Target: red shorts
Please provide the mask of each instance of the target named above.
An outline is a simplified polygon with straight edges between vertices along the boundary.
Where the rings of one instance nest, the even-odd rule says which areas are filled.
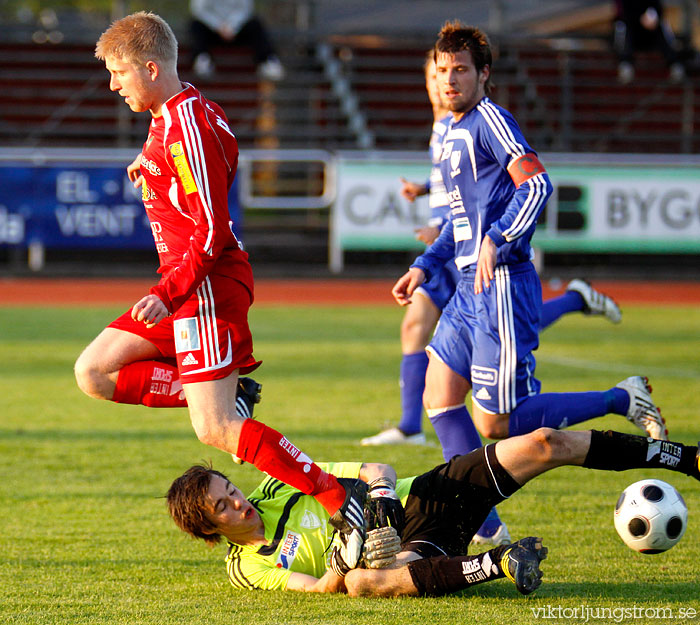
[[[188,300],[174,314],[148,329],[143,322],[136,322],[131,317],[131,308],[108,326],[140,336],[152,343],[166,359],[176,359],[182,383],[191,383],[224,378],[237,369],[244,374],[251,372],[262,363],[253,357],[252,338],[248,324],[247,315],[252,299],[250,292],[243,284],[232,278],[214,275],[207,277]]]

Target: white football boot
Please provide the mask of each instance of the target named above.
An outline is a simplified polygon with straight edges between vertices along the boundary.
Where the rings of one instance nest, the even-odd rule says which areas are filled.
[[[587,315],[601,315],[613,323],[620,323],[622,315],[620,308],[612,298],[596,290],[589,284],[585,281],[580,279],[573,279],[567,286],[566,290],[576,292],[580,294],[584,301],[584,307],[583,312]]]
[[[483,536],[476,533],[472,538],[471,543],[472,545],[489,546],[497,546],[511,544],[512,540],[508,530],[506,524],[502,522],[497,531],[492,536]]]
[[[421,432],[415,434],[409,435],[404,434],[399,428],[395,427],[383,431],[373,436],[361,439],[361,446],[367,446],[390,445],[427,445],[425,434]]]
[[[626,418],[652,438],[662,440],[668,440],[668,432],[665,422],[659,410],[654,403],[650,395],[652,390],[647,377],[631,376],[615,386],[624,390],[629,394],[630,402]]]

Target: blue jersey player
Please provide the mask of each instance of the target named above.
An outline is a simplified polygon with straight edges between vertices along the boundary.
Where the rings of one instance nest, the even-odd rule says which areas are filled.
[[[449,260],[443,268],[418,288],[403,318],[401,326],[401,341],[402,357],[400,367],[401,418],[399,424],[360,441],[366,446],[404,444],[422,445],[427,443],[422,427],[423,397],[428,358],[425,351],[443,309],[454,293],[459,276],[455,263]],[[429,180],[423,184],[402,179],[401,195],[412,203],[416,198],[427,194],[429,199],[430,217],[426,225],[416,229],[416,238],[429,246],[434,242],[448,218],[449,208],[440,167],[443,141],[453,116],[442,103],[437,85],[433,48],[427,54],[424,66],[426,90],[432,107],[434,120],[430,140],[429,152],[432,165]],[[577,279],[570,281],[564,294],[543,302],[539,330],[546,328],[566,313],[579,312],[590,315],[600,315],[617,324],[621,319],[620,309],[611,298],[597,291],[585,281]]]
[[[456,293],[445,308],[430,346],[424,403],[447,457],[459,453],[479,436],[473,425],[487,438],[503,438],[531,431],[541,426],[560,428],[610,413],[624,415],[653,438],[667,438],[666,426],[651,398],[647,379],[635,375],[604,392],[541,394],[539,381],[534,377],[535,361],[532,352],[537,348],[541,309],[541,285],[531,261],[530,238],[552,188],[545,169],[526,141],[513,117],[487,97],[490,87],[491,52],[487,37],[477,29],[455,22],[444,25],[435,48],[437,78],[441,95],[454,115],[443,143],[441,169],[450,208],[449,219],[437,239],[394,286],[393,295],[399,304],[407,305],[416,289],[453,258],[461,274]],[[463,400],[472,389],[473,424]]]
[[[401,419],[398,425],[361,440],[363,445],[406,444],[425,444],[426,440],[422,428],[423,396],[428,359],[426,349],[442,310],[454,294],[459,275],[456,264],[450,260],[414,293],[411,306],[407,307],[401,326],[401,339],[402,357],[400,369]],[[437,84],[434,54],[432,48],[427,54],[424,66],[426,88],[432,107],[434,120],[430,141],[430,155],[432,166],[429,181],[423,184],[402,180],[401,194],[409,201],[414,201],[418,196],[429,194],[430,219],[426,225],[416,230],[416,238],[428,245],[433,243],[448,219],[450,210],[441,171],[443,141],[452,121],[452,115],[442,103]],[[540,330],[545,328],[566,313],[578,311],[605,316],[613,322],[619,322],[621,315],[618,307],[610,298],[596,291],[584,281],[574,280],[570,284],[565,294],[544,302],[540,319]],[[507,530],[494,509],[475,536],[474,541],[480,543],[497,544],[511,541]],[[482,444],[475,430],[467,447],[460,449],[460,453],[466,453]],[[456,448],[451,446],[444,457],[447,461]]]

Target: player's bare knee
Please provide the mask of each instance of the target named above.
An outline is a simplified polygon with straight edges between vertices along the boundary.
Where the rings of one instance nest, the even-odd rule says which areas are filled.
[[[494,440],[498,440],[507,438],[509,434],[507,422],[505,424],[498,420],[486,420],[479,429],[482,435],[487,438]]]
[[[561,432],[552,428],[542,427],[532,432],[527,435],[531,442],[533,451],[541,462],[547,463],[560,457],[566,450],[566,444]]]
[[[206,445],[218,448],[219,446],[220,437],[218,435],[215,431],[209,428],[195,427],[194,429],[199,441]]]
[[[429,342],[432,328],[426,324],[415,318],[409,319],[404,318],[400,330],[402,350],[410,353],[422,351]]]
[[[200,415],[191,411],[190,415],[193,428],[200,442],[212,446],[217,447],[220,440],[220,429],[216,421],[210,419],[203,415]]]
[[[345,582],[348,595],[352,597],[372,597],[383,596],[374,571],[367,569],[353,569],[346,575]]]
[[[475,407],[474,410],[474,421],[477,428],[484,437],[494,440],[504,439],[509,436],[509,414],[493,414],[485,413]]]
[[[91,397],[99,399],[109,399],[105,385],[106,377],[104,373],[99,370],[91,360],[81,355],[77,360],[74,367],[74,373],[76,380],[78,386],[82,392]]]
[[[191,423],[200,442],[221,449],[226,448],[227,443],[233,438],[237,438],[240,434],[241,425],[243,420],[235,414],[231,415],[208,412],[198,412],[190,408]]]
[[[405,316],[401,322],[400,331],[401,336],[402,340],[412,335],[413,330],[415,326],[415,322],[411,317]]]

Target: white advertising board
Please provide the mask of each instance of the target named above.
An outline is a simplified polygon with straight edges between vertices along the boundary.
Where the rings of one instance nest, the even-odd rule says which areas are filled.
[[[545,251],[576,252],[615,252],[700,253],[700,158],[667,156],[661,157],[588,155],[563,157],[554,155],[542,156],[555,189],[533,239],[533,245]],[[331,270],[340,271],[343,265],[343,250],[422,250],[422,244],[415,240],[414,230],[427,222],[429,211],[426,197],[412,204],[400,196],[400,177],[421,182],[427,179],[429,172],[427,155],[392,157],[390,153],[373,153],[347,158],[340,155],[337,161],[337,197],[332,213],[331,238]]]
[[[339,157],[337,161],[337,190],[336,201],[332,211],[331,232],[331,270],[341,271],[343,264],[342,258],[343,250],[422,250],[425,246],[415,238],[415,229],[426,224],[430,216],[427,196],[420,197],[414,202],[410,202],[401,196],[401,178],[421,183],[428,179],[430,166],[426,154],[412,159],[367,158]]]

